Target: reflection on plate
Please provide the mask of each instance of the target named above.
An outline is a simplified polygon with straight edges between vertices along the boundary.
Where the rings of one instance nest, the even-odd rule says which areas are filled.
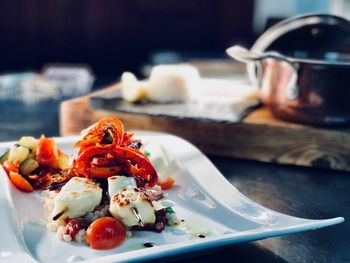
[[[200,151],[183,139],[162,133],[138,132],[137,137],[142,139],[151,155],[151,159],[159,173],[172,176],[176,181],[175,187],[168,191],[170,200],[176,203],[175,209],[179,218],[185,220],[180,226],[168,227],[162,233],[142,232],[134,232],[133,236],[116,249],[104,251],[93,250],[86,246],[74,243],[67,243],[59,240],[45,228],[45,218],[40,191],[28,194],[20,192],[10,184],[2,169],[0,179],[0,203],[1,215],[8,215],[0,217],[0,261],[15,262],[124,262],[147,260],[231,244],[277,236],[315,229],[344,222],[344,218],[336,218],[324,220],[313,220],[297,218],[272,211],[251,201],[236,190]],[[76,138],[58,138],[56,141],[59,147],[69,155],[72,151],[72,145]],[[149,242],[153,243],[154,247],[145,247],[143,244]],[[14,143],[0,143],[0,147],[5,147]]]

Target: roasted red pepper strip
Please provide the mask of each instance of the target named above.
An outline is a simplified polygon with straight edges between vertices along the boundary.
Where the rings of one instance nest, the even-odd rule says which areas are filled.
[[[84,148],[80,150],[74,164],[74,168],[76,172],[89,178],[93,177],[106,178],[117,174],[121,169],[121,167],[117,165],[110,166],[111,162],[114,162],[114,150],[110,148],[97,148],[94,146],[89,146],[91,147]],[[104,157],[106,156],[110,156],[112,158]],[[107,160],[112,160],[110,162]]]
[[[104,148],[108,147],[119,146],[123,143],[124,137],[124,127],[122,123],[119,119],[113,118],[105,118],[100,120],[97,124],[90,128],[89,132],[83,138],[83,139],[78,141],[75,145],[77,147],[86,147],[94,145],[99,148]],[[103,143],[103,139],[106,134],[111,136],[112,142],[110,143]]]
[[[96,148],[96,147],[92,145],[92,146],[82,148],[79,152],[77,157],[73,165],[74,165],[73,169],[78,173],[85,176],[85,177],[90,178],[92,174],[87,170],[92,167],[91,166],[91,162],[94,156],[99,155],[99,156],[103,156],[107,154],[111,154],[113,153],[113,149],[103,148]]]
[[[101,120],[94,126],[90,129],[83,139],[77,142],[76,146],[81,147],[77,157],[74,162],[72,171],[85,176],[89,178],[93,176],[98,177],[107,178],[122,170],[131,176],[137,177],[149,187],[156,185],[158,178],[157,173],[153,166],[145,155],[139,151],[128,147],[133,141],[131,138],[134,135],[129,133],[124,133],[124,128],[122,123],[119,119],[111,118],[106,118]]]
[[[87,168],[88,173],[92,176],[91,177],[105,178],[105,179],[111,176],[113,176],[117,174],[122,168],[118,166],[114,166],[112,167],[95,167]]]
[[[155,169],[148,159],[144,154],[137,150],[130,148],[120,147],[116,147],[115,151],[117,158],[118,162],[123,162],[126,164],[124,170],[130,175],[140,177],[146,180],[147,186],[152,187],[157,183],[158,179],[158,175]]]
[[[114,141],[114,144],[118,146],[123,142],[124,132],[124,127],[122,123],[119,119],[113,118],[104,118],[97,123],[96,128],[96,129],[98,133],[105,132],[109,129],[110,129],[114,136],[112,136]]]
[[[104,157],[93,157],[90,163],[91,167],[106,167],[115,166],[115,161],[113,159],[113,155],[112,158]]]
[[[131,176],[140,177],[146,181],[147,186],[151,187],[155,185],[158,180],[158,176],[156,171],[146,156],[139,151],[134,149],[122,147],[108,148],[96,148],[95,146],[91,146],[80,150],[74,164],[74,168],[76,172],[89,178],[93,176],[98,177],[107,178],[110,176],[114,175],[122,169]],[[111,155],[115,161],[116,161],[117,165],[112,167],[92,167],[92,160],[97,156],[101,156],[104,160],[106,155]]]

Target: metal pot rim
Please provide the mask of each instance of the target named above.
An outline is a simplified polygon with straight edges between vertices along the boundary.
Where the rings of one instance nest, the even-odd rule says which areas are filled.
[[[341,17],[329,14],[317,13],[311,13],[305,15],[295,16],[291,18],[284,20],[276,24],[264,32],[256,41],[251,48],[252,51],[257,52],[266,52],[268,47],[275,41],[280,37],[287,33],[305,26],[313,25],[326,24],[330,25],[339,26],[347,29],[350,36],[350,22],[347,20]]]
[[[285,58],[294,63],[299,63],[316,65],[335,66],[349,66],[350,68],[350,61],[344,62],[346,61],[330,61],[318,59],[308,59],[298,58],[287,56],[285,56]]]

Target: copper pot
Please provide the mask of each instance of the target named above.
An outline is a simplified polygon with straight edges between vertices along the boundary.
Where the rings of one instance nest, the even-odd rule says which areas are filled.
[[[269,107],[276,117],[289,121],[314,125],[350,125],[350,66],[349,53],[345,54],[334,51],[334,46],[344,43],[349,47],[350,24],[347,20],[329,15],[308,15],[283,21],[261,36],[250,51],[237,45],[226,50],[231,57],[248,64],[248,72],[252,78],[261,89],[261,96],[263,103]],[[323,58],[302,58],[283,55],[279,52],[264,52],[272,42],[270,35],[279,37],[292,28],[300,30],[305,28],[319,32],[320,24],[327,26],[328,31],[327,40],[329,45],[321,49]],[[297,37],[299,42],[307,41],[305,35]],[[316,41],[309,50],[314,50],[318,39],[309,41]],[[326,59],[332,56],[337,59]]]

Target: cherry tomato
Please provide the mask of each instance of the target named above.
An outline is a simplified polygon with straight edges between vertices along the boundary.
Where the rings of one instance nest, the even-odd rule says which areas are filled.
[[[167,178],[162,180],[158,179],[158,183],[157,183],[161,188],[162,190],[166,190],[171,188],[175,182],[175,180],[171,177],[170,176],[168,177]]]
[[[18,189],[23,191],[26,192],[32,192],[33,190],[33,188],[31,184],[23,177],[19,174],[20,173],[10,171],[9,176],[9,177],[11,181]]]
[[[122,243],[125,239],[126,233],[123,224],[119,221],[111,217],[103,217],[94,221],[88,228],[86,232],[86,240],[90,247],[96,249],[110,249],[116,247]]]
[[[8,161],[6,160],[2,165],[7,174],[9,175],[10,171],[11,172],[19,173],[19,168],[18,170],[19,165],[17,165],[13,162]]]
[[[44,166],[48,166],[52,165],[55,161],[57,156],[58,155],[56,146],[54,140],[51,138],[46,138],[42,136],[39,140],[38,145],[36,152],[36,159],[39,163],[39,164]]]

